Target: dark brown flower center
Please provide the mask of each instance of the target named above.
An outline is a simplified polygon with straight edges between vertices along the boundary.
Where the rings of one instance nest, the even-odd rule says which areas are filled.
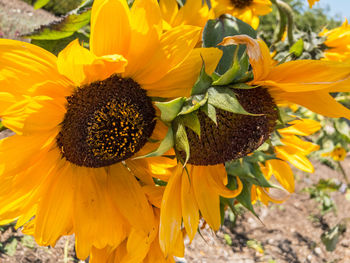
[[[269,136],[274,129],[278,115],[275,103],[266,89],[260,87],[248,90],[234,89],[239,101],[246,111],[257,114],[265,114],[260,116],[253,116],[238,114],[234,114],[223,110],[217,109],[217,126],[206,114],[201,111],[197,112],[200,121],[201,133],[200,137],[190,129],[186,128],[190,146],[190,158],[188,163],[196,165],[214,165],[222,163],[242,157],[256,150]],[[180,153],[184,157],[184,153]]]
[[[57,143],[62,155],[69,161],[79,166],[94,167],[101,167],[110,165],[128,159],[143,147],[152,133],[155,126],[155,111],[151,101],[144,90],[136,82],[131,79],[124,79],[114,75],[103,81],[98,81],[78,88],[71,96],[67,97],[66,113],[63,121],[61,125],[61,130],[57,137]]]
[[[237,8],[242,9],[251,5],[253,1],[254,0],[230,0],[233,6]]]

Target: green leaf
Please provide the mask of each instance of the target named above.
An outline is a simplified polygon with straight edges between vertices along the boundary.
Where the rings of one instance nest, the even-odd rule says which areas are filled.
[[[207,90],[210,86],[212,82],[212,78],[205,72],[205,65],[204,61],[203,61],[201,70],[200,75],[193,87],[191,93],[191,95],[204,94],[205,94]]]
[[[240,64],[239,64],[237,56],[238,49],[237,47],[234,54],[232,66],[217,80],[213,82],[213,85],[226,85],[232,83],[236,77],[240,69]]]
[[[186,155],[186,159],[184,161],[184,166],[186,165],[190,156],[190,148],[188,139],[186,131],[185,126],[180,122],[175,121],[173,124],[174,125],[175,135],[175,148],[179,151],[184,151]]]
[[[289,51],[289,53],[293,54],[297,57],[300,57],[302,55],[304,47],[304,43],[302,38],[301,37],[298,41],[293,44]]]
[[[91,14],[91,10],[86,10],[79,14],[72,13],[60,20],[61,21],[54,22],[48,25],[44,25],[35,31],[23,36],[25,37],[38,40],[55,40],[65,38],[70,36],[83,27],[87,25],[90,21]]]
[[[231,236],[227,234],[224,234],[224,238],[227,245],[231,246],[233,243]]]
[[[259,163],[252,163],[247,161],[243,158],[244,159],[228,162],[225,164],[226,170],[229,175],[237,176],[241,179],[245,179],[245,180],[250,182],[250,183],[264,187],[272,187],[272,186],[262,173],[258,164]]]
[[[37,0],[33,6],[34,6],[34,9],[39,9],[46,5],[50,0]]]
[[[346,119],[341,118],[334,121],[335,127],[337,131],[348,139],[350,139],[350,129],[349,124]]]
[[[208,21],[204,28],[203,33],[203,47],[215,47],[222,41],[224,37],[245,34],[251,36],[252,38],[256,38],[256,33],[254,29],[249,25],[240,20],[229,15],[225,14],[216,19]],[[220,74],[224,74],[231,66],[233,59],[233,55],[235,51],[236,47],[234,44],[229,46],[218,46],[223,51],[223,55],[220,61],[216,70]],[[238,55],[239,58],[244,54],[245,50],[245,46],[241,45],[239,48]]]
[[[203,107],[199,108],[213,121],[217,126],[217,123],[216,110],[214,106],[208,103],[206,103]]]
[[[235,93],[229,88],[221,87],[212,87],[208,89],[208,103],[220,109],[234,113],[255,116],[261,116],[261,114],[252,114],[246,111],[241,105],[236,97]]]
[[[44,49],[56,55],[61,51],[72,41],[78,38],[80,42],[84,42],[88,43],[89,39],[83,34],[75,32],[73,35],[66,38],[64,38],[56,40],[38,40],[32,39],[31,42],[33,44],[43,48]]]
[[[251,199],[251,190],[252,184],[248,181],[244,179],[241,179],[243,186],[243,188],[241,192],[236,198],[237,202],[238,201],[245,207],[250,211],[257,217],[258,217],[254,210]]]
[[[181,124],[182,122],[183,124],[183,125],[191,129],[192,130],[200,137],[200,122],[196,112],[191,112],[191,113],[184,115],[179,116]]]
[[[143,156],[139,156],[133,159],[140,159],[150,157],[154,157],[163,155],[166,152],[171,149],[174,145],[174,140],[173,129],[170,127],[165,137],[161,142],[159,146],[156,150],[149,153]]]
[[[170,122],[175,119],[175,118],[178,114],[182,108],[184,103],[187,100],[183,97],[181,97],[170,101],[164,102],[156,102],[155,105],[160,109],[161,113],[161,120],[163,120],[165,122]]]

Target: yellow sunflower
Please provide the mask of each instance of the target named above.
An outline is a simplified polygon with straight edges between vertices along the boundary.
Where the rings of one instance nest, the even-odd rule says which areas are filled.
[[[318,0],[308,0],[309,6],[311,9],[315,3],[316,2],[320,1]]]
[[[276,103],[297,104],[303,106],[316,113],[326,116],[335,118],[344,117],[350,119],[350,110],[339,103],[329,94],[333,92],[346,92],[350,91],[350,63],[342,63],[331,61],[301,60],[292,61],[276,65],[271,58],[269,50],[265,43],[261,40],[255,40],[245,35],[237,35],[239,36],[226,37],[221,45],[242,44],[247,45],[247,51],[253,71],[254,79],[248,83],[250,85],[259,86],[266,90],[272,97]]]
[[[347,18],[340,27],[335,28],[331,30],[324,29],[319,35],[326,37],[325,45],[329,48],[324,53],[326,60],[339,61],[346,61],[350,59],[350,26],[348,23]]]
[[[75,233],[77,254],[82,260],[87,257],[92,247],[99,249],[109,246],[116,247],[135,232],[143,236],[152,235],[156,229],[154,213],[139,182],[150,179],[139,167],[144,162],[130,159],[154,147],[147,141],[151,137],[160,138],[164,135],[155,119],[156,113],[150,96],[164,97],[187,96],[199,74],[203,58],[206,62],[206,68],[209,74],[213,71],[221,55],[221,51],[214,49],[194,49],[200,34],[200,28],[191,26],[174,27],[163,34],[161,13],[157,0],[136,0],[130,10],[125,0],[95,0],[92,10],[90,50],[82,47],[77,40],[70,43],[57,57],[38,47],[27,43],[4,39],[0,39],[0,63],[1,103],[0,112],[3,124],[17,134],[0,141],[1,164],[0,183],[0,225],[17,220],[17,227],[24,226],[24,232],[33,235],[39,244],[54,246],[60,236]]]
[[[213,9],[209,9],[209,8],[205,1],[199,0],[187,0],[183,6],[180,9],[176,0],[160,0],[159,3],[161,9],[161,13],[164,20],[164,29],[168,29],[175,26],[182,25],[191,25],[195,26],[204,27],[208,19],[214,18],[214,13]]]
[[[249,24],[255,29],[257,29],[259,25],[259,17],[267,14],[272,11],[271,4],[270,0],[212,0],[211,3],[215,13],[215,16],[218,17],[223,14],[227,13]]]
[[[264,164],[260,164],[262,172],[267,180],[270,180],[273,175],[278,182],[287,192],[292,193],[294,192],[294,179],[293,172],[288,162],[299,169],[306,172],[313,173],[314,169],[312,164],[306,156],[312,152],[318,150],[319,146],[310,142],[304,141],[297,136],[307,136],[312,134],[319,130],[321,127],[320,123],[316,121],[308,119],[298,119],[288,123],[289,126],[285,128],[279,129],[277,131],[281,137],[280,141],[283,145],[274,146],[274,151],[278,159],[267,160]],[[253,201],[259,200],[266,205],[270,202],[279,203],[283,202],[285,198],[276,198],[269,194],[269,189],[259,186],[253,185],[251,192]]]
[[[344,148],[340,146],[336,146],[332,151],[328,152],[322,154],[322,156],[326,157],[330,157],[335,161],[343,161],[345,158],[347,153],[345,148]]]

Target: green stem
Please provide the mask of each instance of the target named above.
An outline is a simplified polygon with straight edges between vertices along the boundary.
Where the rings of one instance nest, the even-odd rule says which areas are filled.
[[[283,11],[280,7],[276,2],[276,0],[271,0],[271,2],[275,4],[277,8],[279,15],[279,27],[277,28],[276,29],[274,36],[274,40],[273,42],[274,44],[280,41],[281,41],[282,38],[286,29],[287,21],[286,16],[285,16]]]
[[[293,11],[291,7],[286,3],[280,0],[272,0],[273,3],[277,6],[280,13],[281,19],[282,22],[282,16],[284,16],[287,21],[287,33],[289,45],[292,46],[294,42],[293,30],[294,22]],[[283,36],[284,31],[284,29],[282,34]],[[280,31],[279,34],[281,33]]]

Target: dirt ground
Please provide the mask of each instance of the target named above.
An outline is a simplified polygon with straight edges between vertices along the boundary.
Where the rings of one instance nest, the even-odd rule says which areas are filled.
[[[350,231],[346,231],[339,241],[335,251],[327,252],[319,237],[327,227],[332,227],[344,219],[349,218],[350,203],[342,192],[334,192],[330,195],[337,207],[336,213],[331,212],[321,217],[319,205],[315,200],[309,198],[309,194],[302,191],[305,187],[310,187],[322,178],[327,179],[332,178],[338,181],[342,179],[340,174],[315,161],[316,172],[310,175],[296,172],[296,192],[283,205],[272,205],[268,208],[259,205],[256,209],[261,221],[248,212],[244,214],[237,220],[235,228],[228,220],[217,234],[207,229],[201,231],[202,236],[198,235],[192,243],[187,245],[185,260],[180,258],[178,262],[199,263],[251,263],[255,262],[278,263],[324,263],[345,263],[350,262]],[[57,244],[55,248],[39,247],[31,237],[25,237],[11,226],[0,231],[0,263],[15,263],[19,262],[32,263],[44,263],[79,262],[74,255],[74,237],[64,237]],[[32,7],[18,0],[0,0],[0,38],[21,39],[19,35],[27,33],[40,25],[53,21],[56,17],[42,10],[33,10]],[[344,162],[345,171],[350,175],[350,156]],[[247,245],[251,242],[261,244],[261,249],[255,249]],[[3,132],[0,137],[6,136]]]

